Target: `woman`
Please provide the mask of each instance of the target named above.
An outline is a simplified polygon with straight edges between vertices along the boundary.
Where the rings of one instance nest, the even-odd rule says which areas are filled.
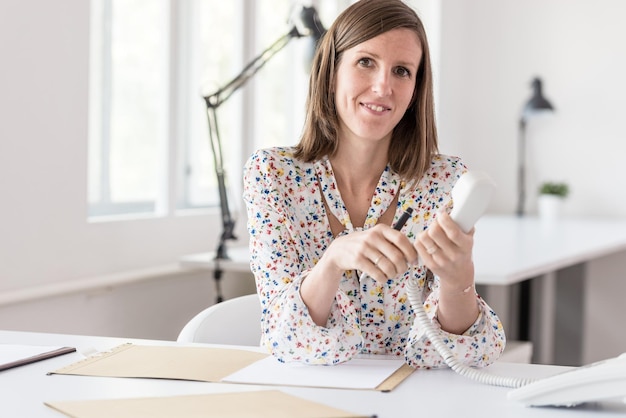
[[[482,367],[498,359],[506,340],[498,317],[474,291],[473,230],[466,234],[447,215],[452,186],[468,168],[457,158],[439,154],[434,116],[431,67],[427,40],[423,25],[414,11],[400,0],[360,0],[342,13],[320,41],[311,74],[304,131],[298,146],[260,150],[248,160],[244,172],[244,198],[247,207],[252,269],[263,308],[262,323],[263,331],[262,344],[281,361],[299,361],[314,364],[337,364],[362,353],[403,355],[407,363],[415,368],[444,366],[442,359],[422,332],[407,298],[406,283],[410,277],[428,285],[424,305],[429,316],[457,357],[470,366]],[[407,208],[414,210],[412,216],[400,231],[392,227]]]

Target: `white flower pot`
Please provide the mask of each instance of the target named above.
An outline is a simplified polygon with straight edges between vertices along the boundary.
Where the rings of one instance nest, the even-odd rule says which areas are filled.
[[[546,221],[556,221],[561,217],[562,213],[562,207],[565,199],[561,196],[545,194],[540,194],[538,200],[538,210],[539,218]]]

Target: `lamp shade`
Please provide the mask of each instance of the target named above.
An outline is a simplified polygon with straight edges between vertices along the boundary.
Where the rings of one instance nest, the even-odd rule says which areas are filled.
[[[308,31],[308,35],[312,37],[317,44],[326,31],[323,25],[315,8],[311,6],[312,7],[308,7],[304,6],[301,11],[300,15],[300,19],[302,24]]]
[[[527,102],[524,107],[523,116],[526,117],[530,115],[530,114],[547,111],[554,111],[554,108],[550,102],[543,96],[542,87],[542,81],[538,78],[534,78],[531,84],[533,91],[531,98]]]

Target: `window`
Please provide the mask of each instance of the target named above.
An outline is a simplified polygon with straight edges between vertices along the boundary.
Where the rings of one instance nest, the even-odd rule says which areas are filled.
[[[292,27],[289,18],[299,11],[300,2],[291,0],[92,0],[89,157],[89,217],[132,214],[171,215],[178,210],[217,206],[219,199],[209,138],[206,106],[203,97],[215,92],[238,74],[244,66]],[[248,156],[255,148],[296,143],[302,127],[308,79],[307,67],[310,39],[294,39],[279,52],[242,88],[235,93],[217,109],[218,128],[222,142],[230,202],[236,204],[241,193],[241,169]],[[349,2],[333,0],[318,0],[315,4],[326,27]]]
[[[124,1],[106,0],[93,2],[92,7],[99,20],[92,19],[92,59],[90,115],[89,195],[91,215],[154,211],[159,192],[167,127],[167,91],[161,86],[167,86],[167,44],[167,1],[142,0]]]

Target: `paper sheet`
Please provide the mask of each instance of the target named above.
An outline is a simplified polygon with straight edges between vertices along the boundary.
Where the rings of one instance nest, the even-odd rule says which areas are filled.
[[[355,414],[273,390],[262,391],[164,397],[156,398],[143,398],[73,401],[65,401],[45,402],[46,405],[70,417],[77,418],[165,418],[180,417],[213,418],[305,418],[313,417],[320,418],[366,418],[362,415]]]
[[[330,366],[324,366],[308,365],[300,363],[282,363],[271,356],[253,363],[246,367],[222,379],[223,382],[256,384],[316,387],[329,388],[358,389],[375,389],[395,372],[404,365],[404,361],[400,358],[391,359],[387,357],[379,359],[373,357],[365,358],[356,358],[341,364]]]

